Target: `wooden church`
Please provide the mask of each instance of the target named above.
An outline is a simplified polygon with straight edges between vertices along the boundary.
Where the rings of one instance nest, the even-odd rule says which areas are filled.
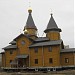
[[[5,51],[1,53],[2,55],[2,68],[9,69],[16,69],[14,68],[23,69],[27,69],[25,68],[32,69],[37,70],[37,71],[41,69],[45,69],[49,71],[54,70],[70,68],[74,68],[75,66],[75,48],[65,48],[64,45],[62,38],[61,40],[60,32],[61,32],[63,31],[59,28],[58,27],[54,19],[52,13],[49,21],[49,23],[47,25],[46,30],[45,28],[44,33],[47,35],[44,37],[38,37],[37,34],[37,30],[38,30],[36,26],[35,25],[34,21],[32,17],[32,10],[30,9],[29,8],[28,13],[29,13],[27,21],[23,31],[24,31],[24,34],[21,34],[14,38],[9,44],[9,45],[3,48],[4,50]]]

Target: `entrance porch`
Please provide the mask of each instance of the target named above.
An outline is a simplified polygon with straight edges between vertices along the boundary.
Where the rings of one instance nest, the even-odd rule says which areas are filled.
[[[10,63],[12,68],[16,67],[17,68],[24,68],[29,67],[29,56],[25,54],[21,55],[16,56],[16,57],[15,61],[13,61]]]

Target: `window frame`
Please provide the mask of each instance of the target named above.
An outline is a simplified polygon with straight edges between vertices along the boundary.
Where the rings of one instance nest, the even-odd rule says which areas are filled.
[[[35,64],[38,64],[38,59],[35,59]]]
[[[12,61],[13,60],[10,60],[10,64]]]
[[[48,52],[52,52],[52,47],[50,45],[48,48]]]
[[[65,63],[69,63],[69,58],[65,58]]]
[[[22,40],[21,43],[21,45],[25,45],[26,41],[25,43],[25,40]]]
[[[53,58],[49,58],[49,64],[53,64]]]
[[[34,49],[35,54],[36,53],[38,53],[38,48],[36,46]]]
[[[13,54],[13,50],[10,50],[10,54]]]

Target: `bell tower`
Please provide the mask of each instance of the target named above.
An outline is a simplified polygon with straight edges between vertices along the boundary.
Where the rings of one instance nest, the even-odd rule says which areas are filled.
[[[51,17],[47,26],[46,30],[44,32],[46,33],[46,37],[47,37],[51,40],[60,40],[60,35],[61,29],[59,28],[58,27],[53,17],[53,14],[51,14]]]
[[[29,36],[30,38],[35,39],[37,36],[37,27],[36,27],[32,17],[32,13],[31,15],[32,11],[32,9],[29,9],[28,12],[29,13],[28,18],[26,24],[24,28],[24,34]]]

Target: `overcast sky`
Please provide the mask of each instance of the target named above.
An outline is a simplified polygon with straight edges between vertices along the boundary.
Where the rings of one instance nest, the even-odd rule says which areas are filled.
[[[42,36],[43,32],[46,28],[50,18],[51,9],[52,10],[53,16],[58,26],[58,27],[62,29],[61,36],[61,37],[63,40],[65,45],[69,45],[70,47],[74,47],[74,1],[72,0],[0,0],[0,52],[1,52],[3,47],[7,46],[9,43],[10,42],[21,33],[23,32],[23,29],[26,23],[27,17],[28,19],[28,14],[29,2],[31,2],[30,5],[32,9],[32,14],[36,27],[37,25],[39,36]]]

